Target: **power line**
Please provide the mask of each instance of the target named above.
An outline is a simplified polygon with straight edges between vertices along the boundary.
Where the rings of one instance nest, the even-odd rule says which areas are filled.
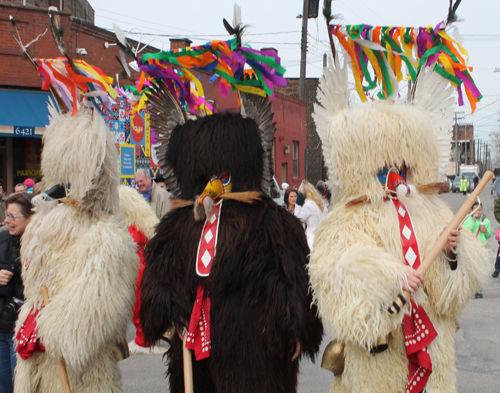
[[[357,0],[360,2],[373,14],[379,18],[384,22],[387,24],[389,24],[389,22],[388,22],[383,18],[372,10],[368,5],[361,0]]]
[[[202,36],[219,37],[228,37],[228,34],[206,34],[197,32],[192,30],[188,30],[180,28],[157,23],[152,22],[148,20],[140,19],[123,14],[117,13],[113,11],[110,11],[96,7],[95,9],[103,11],[108,12],[114,15],[117,15],[132,19],[135,21],[139,21],[148,23],[150,25],[155,25],[160,26],[164,28],[169,28],[177,30],[181,30],[191,32],[196,34],[191,36],[195,37],[202,35]],[[272,35],[279,35],[300,33],[300,30],[294,30],[290,31],[284,31],[261,33],[244,33],[244,36],[249,36]],[[115,20],[115,19],[108,17],[100,15],[99,17],[111,20]],[[120,22],[133,24],[135,23],[124,21]],[[183,38],[190,38],[190,36],[185,36],[184,34]],[[148,33],[147,35],[153,35],[152,33]],[[174,36],[172,35],[166,35],[164,36]],[[158,30],[157,28],[152,30]]]

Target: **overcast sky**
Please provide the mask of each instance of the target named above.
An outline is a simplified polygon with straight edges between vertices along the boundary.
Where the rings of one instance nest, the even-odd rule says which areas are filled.
[[[190,0],[178,1],[144,0],[89,0],[95,11],[95,22],[98,27],[109,28],[116,22],[124,31],[135,28],[134,33],[161,34],[165,36],[157,38],[153,45],[168,50],[170,36],[191,39],[195,45],[214,39],[225,39],[229,38],[222,24],[222,18],[226,18],[232,24],[234,0],[216,0],[212,1]],[[490,132],[498,129],[500,114],[500,73],[494,73],[495,67],[500,67],[500,0],[462,0],[457,15],[465,20],[457,25],[461,34],[466,40],[465,47],[469,53],[469,64],[474,67],[473,78],[484,97],[474,115],[470,115],[470,107],[457,107],[457,111],[464,111],[466,115],[464,122],[475,124],[475,138],[487,140]],[[277,47],[283,65],[287,68],[286,77],[299,77],[300,43],[302,20],[295,17],[302,13],[303,0],[237,0],[242,12],[243,23],[250,26],[244,40],[254,48]],[[417,27],[435,25],[446,18],[449,0],[337,0],[332,2],[333,13],[343,15],[342,24],[355,24],[364,23],[374,25],[409,26]],[[330,53],[325,22],[320,12],[320,18],[309,20],[307,77],[319,77],[322,72],[322,58],[324,53]],[[142,42],[149,43],[154,37],[145,34]],[[407,82],[402,82],[399,87],[403,90]],[[139,39],[139,35],[133,34],[132,38]]]

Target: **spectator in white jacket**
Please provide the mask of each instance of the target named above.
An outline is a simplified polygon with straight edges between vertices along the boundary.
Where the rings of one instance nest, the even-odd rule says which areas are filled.
[[[308,182],[304,182],[298,190],[303,193],[305,198],[305,201],[301,209],[297,204],[295,211],[296,217],[300,219],[302,223],[306,225],[306,231],[305,231],[309,248],[312,249],[315,232],[322,218],[326,215],[327,211],[323,204],[323,200],[313,185]]]

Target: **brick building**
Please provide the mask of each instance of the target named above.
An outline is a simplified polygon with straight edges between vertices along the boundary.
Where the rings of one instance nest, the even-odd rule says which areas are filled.
[[[452,141],[452,149],[451,160],[456,162],[456,147],[455,149],[456,142],[458,142],[459,162],[466,165],[474,164],[476,160],[475,151],[474,130],[474,126],[471,124],[459,124],[453,126]],[[458,129],[458,133],[456,134],[457,129]]]
[[[0,0],[0,104],[2,108],[0,115],[0,177],[3,181],[5,192],[12,192],[14,185],[28,177],[35,178],[40,175],[41,138],[48,121],[47,104],[49,93],[41,91],[41,81],[33,65],[26,59],[21,58],[19,46],[9,32],[11,28],[10,16],[12,16],[20,33],[23,42],[26,46],[48,27],[47,7],[52,5],[63,9],[60,13],[61,22],[64,28],[64,41],[67,48],[74,58],[81,58],[101,68],[109,75],[114,75],[120,71],[120,66],[114,58],[118,51],[117,47],[105,48],[104,42],[114,42],[114,35],[94,26],[94,11],[86,0],[18,0],[14,1]],[[45,35],[29,46],[28,50],[32,57],[57,57],[61,55],[52,38],[51,33],[47,31]],[[76,48],[84,48],[88,55],[84,57],[76,53]]]
[[[316,130],[316,126],[312,117],[314,110],[314,105],[316,102],[316,93],[319,82],[319,78],[306,78],[306,92],[305,101],[307,105],[306,118],[307,138],[306,163],[305,178],[315,185],[318,180],[323,180],[327,178],[327,171],[324,162],[322,150],[322,144]],[[300,82],[299,78],[287,78],[287,86],[279,89],[279,92],[289,96],[298,98]]]
[[[0,103],[3,109],[0,113],[0,177],[3,181],[5,191],[11,192],[15,184],[28,177],[35,178],[40,174],[41,137],[48,122],[47,104],[49,93],[41,91],[41,81],[30,61],[20,58],[20,48],[9,31],[11,27],[10,16],[14,18],[24,44],[28,44],[48,27],[47,6],[55,6],[60,9],[59,13],[64,32],[64,43],[69,53],[76,59],[82,59],[104,71],[107,75],[114,76],[122,69],[115,57],[120,53],[116,46],[105,46],[106,42],[115,43],[115,36],[107,30],[94,26],[94,11],[86,0],[0,0]],[[306,104],[293,96],[280,93],[276,93],[272,103],[277,128],[274,153],[276,177],[279,183],[286,180],[289,184],[298,186],[306,176],[305,167],[305,152],[307,143]],[[198,72],[206,91],[205,95],[208,100],[214,100],[219,110],[238,109],[237,96],[231,93],[226,97],[221,97],[218,82],[209,83],[210,73]],[[50,58],[62,56],[48,31],[44,36],[29,46],[29,52],[33,58],[39,57]],[[171,44],[172,49],[189,46],[190,40],[172,39]]]

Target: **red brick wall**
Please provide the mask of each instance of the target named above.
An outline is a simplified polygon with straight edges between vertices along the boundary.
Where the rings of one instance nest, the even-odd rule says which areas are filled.
[[[275,136],[274,156],[275,160],[275,177],[280,185],[285,178],[287,183],[291,186],[300,186],[301,181],[306,178],[305,169],[305,151],[307,147],[307,123],[306,119],[307,103],[301,100],[290,97],[280,93],[276,93],[272,103],[272,109],[275,115],[274,119],[277,123],[277,128]],[[293,141],[297,141],[299,146],[298,165],[298,177],[293,177]],[[282,168],[282,163],[286,163],[287,172],[285,177],[283,177]],[[285,147],[289,147],[289,153],[285,153]]]

